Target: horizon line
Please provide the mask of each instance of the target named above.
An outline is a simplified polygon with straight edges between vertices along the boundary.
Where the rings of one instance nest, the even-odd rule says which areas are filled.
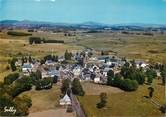
[[[76,22],[57,22],[51,21],[37,20],[33,20],[25,19],[21,20],[11,19],[2,19],[4,20],[0,20],[0,22],[5,21],[16,21],[20,22],[25,21],[33,22],[37,22],[41,23],[39,22],[44,23],[52,23],[57,24],[55,23],[60,24],[76,24],[91,23],[96,23],[104,25],[166,25],[166,22],[165,24],[155,23],[143,23],[137,22],[133,23],[135,22],[127,23],[121,23],[123,22],[117,23],[109,23],[94,21],[90,21]]]

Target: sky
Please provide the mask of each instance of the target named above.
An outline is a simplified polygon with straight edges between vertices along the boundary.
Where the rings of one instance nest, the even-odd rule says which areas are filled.
[[[0,20],[23,20],[42,21],[46,21],[60,23],[79,23],[92,21],[93,22],[98,22],[108,24],[119,24],[126,23],[124,24],[133,23],[156,24],[166,24],[166,0],[0,0]]]

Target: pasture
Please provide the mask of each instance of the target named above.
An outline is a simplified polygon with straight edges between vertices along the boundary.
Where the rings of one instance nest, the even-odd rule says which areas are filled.
[[[93,88],[89,88],[89,89],[86,88],[87,86],[83,84],[83,85],[85,92],[89,92],[83,97],[78,97],[79,100],[88,117],[101,117],[120,116],[153,116],[158,117],[163,116],[165,115],[161,113],[156,106],[152,104],[147,100],[143,97],[146,96],[148,96],[148,85],[145,85],[139,86],[138,90],[133,92],[119,92],[111,91],[112,87],[110,87],[110,92],[106,91],[107,87],[103,88],[105,87],[102,88],[103,92],[107,92],[108,102],[106,106],[102,109],[98,109],[96,106],[96,104],[100,101],[99,96],[100,95],[94,95],[94,89],[99,86],[92,84]],[[155,80],[153,84],[155,90],[153,99],[157,101],[161,104],[162,104],[166,103],[165,98],[165,87],[161,85],[160,86],[161,80]]]

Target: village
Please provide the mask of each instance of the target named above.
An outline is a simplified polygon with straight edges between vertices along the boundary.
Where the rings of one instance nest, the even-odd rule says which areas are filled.
[[[72,59],[76,62],[74,63],[68,63],[63,64],[64,60],[65,62],[65,57],[63,56],[59,57],[57,61],[56,62],[50,58],[46,59],[44,64],[34,59],[33,58],[32,62],[27,61],[27,62],[22,64],[22,60],[18,60],[15,65],[21,67],[22,74],[26,76],[29,76],[32,72],[36,72],[38,70],[41,72],[42,78],[47,78],[51,77],[51,78],[55,77],[58,78],[58,81],[69,78],[72,80],[75,78],[77,78],[81,81],[92,81],[90,82],[105,84],[107,81],[107,74],[109,70],[113,70],[115,74],[120,72],[121,67],[124,65],[127,60],[122,58],[118,58],[118,57],[113,55],[111,56],[107,55],[99,56],[93,56],[93,51],[89,49],[87,49],[82,52],[78,53],[72,53],[73,55],[71,59]],[[137,67],[138,68],[142,67],[145,71],[147,69],[149,64],[144,62],[143,60],[136,60],[135,63]],[[83,52],[84,54],[84,55],[82,54]]]
[[[120,58],[114,55],[103,55],[103,51],[102,50],[101,55],[97,55],[95,51],[92,49],[85,49],[82,51],[74,53],[70,53],[66,50],[64,56],[57,57],[52,54],[45,57],[44,56],[44,60],[37,60],[32,57],[27,58],[25,57],[18,59],[15,63],[15,65],[21,69],[20,75],[25,76],[29,76],[33,73],[37,72],[41,75],[41,79],[45,79],[50,78],[57,82],[61,82],[66,79],[70,79],[72,81],[75,79],[79,79],[80,82],[91,82],[97,84],[107,85],[108,72],[111,70],[112,71],[116,74],[120,73],[120,71],[122,67],[128,61],[130,61],[124,58]],[[68,94],[67,91],[59,101],[59,105],[71,107],[71,105],[76,105],[76,106],[72,108],[75,110],[78,116],[83,117],[86,115],[82,114],[83,112],[79,104],[72,104],[75,103],[79,103],[76,97],[71,94]],[[149,64],[141,60],[138,60],[134,61],[137,68],[141,68],[145,71],[149,68]],[[45,89],[48,87],[50,87],[51,83],[47,83],[46,85],[40,87],[40,89]],[[68,63],[66,59],[70,60]]]

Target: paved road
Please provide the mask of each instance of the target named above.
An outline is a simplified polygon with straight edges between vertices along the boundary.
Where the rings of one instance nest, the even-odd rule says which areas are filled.
[[[72,103],[72,106],[76,112],[77,116],[78,117],[86,117],[83,110],[82,109],[79,102],[76,97],[76,96],[71,93],[70,95]]]
[[[73,94],[71,89],[72,87],[71,83],[69,84],[70,96],[71,100],[73,109],[77,112],[76,113],[77,117],[86,117],[84,112],[81,107],[79,102],[76,96],[74,95]]]

